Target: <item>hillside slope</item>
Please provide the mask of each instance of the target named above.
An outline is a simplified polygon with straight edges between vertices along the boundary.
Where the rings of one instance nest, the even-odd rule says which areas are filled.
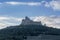
[[[0,40],[6,40],[4,39],[9,40],[23,40],[27,38],[27,36],[39,36],[40,34],[49,35],[60,35],[60,31],[59,33],[60,29],[56,29],[47,27],[42,25],[20,25],[18,26],[11,26],[7,28],[0,30]]]

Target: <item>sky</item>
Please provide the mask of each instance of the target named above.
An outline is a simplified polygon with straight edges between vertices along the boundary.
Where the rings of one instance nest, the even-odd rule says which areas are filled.
[[[32,20],[36,21],[41,21],[49,26],[53,26],[55,28],[56,27],[60,28],[60,20],[59,22],[60,18],[60,0],[0,0],[0,29],[3,28],[5,28],[7,26],[16,25],[20,24],[21,20],[26,16],[30,17]],[[40,20],[38,20],[38,19],[39,19]]]

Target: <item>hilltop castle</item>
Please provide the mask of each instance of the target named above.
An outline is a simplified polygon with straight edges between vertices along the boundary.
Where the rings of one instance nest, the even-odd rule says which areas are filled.
[[[21,25],[32,25],[30,24],[35,25],[42,25],[41,20],[40,22],[36,22],[31,20],[26,16],[24,20],[23,18]]]

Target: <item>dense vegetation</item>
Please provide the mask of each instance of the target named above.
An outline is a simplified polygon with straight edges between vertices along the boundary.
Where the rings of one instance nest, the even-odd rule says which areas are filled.
[[[0,31],[0,40],[22,40],[27,39],[27,36],[37,36],[41,34],[48,35],[60,35],[60,31],[59,33],[60,29],[53,28],[41,25],[20,25],[18,26],[12,26],[5,28],[1,30]]]

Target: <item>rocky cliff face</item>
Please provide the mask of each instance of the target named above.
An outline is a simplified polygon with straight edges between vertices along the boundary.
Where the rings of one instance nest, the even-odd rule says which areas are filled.
[[[35,25],[42,25],[41,22],[36,22],[31,20],[27,17],[26,16],[24,20],[23,18],[21,25],[32,25],[30,24]]]

